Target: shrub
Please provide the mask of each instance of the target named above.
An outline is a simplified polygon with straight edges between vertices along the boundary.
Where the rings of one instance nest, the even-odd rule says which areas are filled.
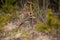
[[[57,16],[53,16],[52,13],[51,9],[48,9],[48,15],[45,16],[47,16],[46,19],[47,20],[45,24],[44,24],[40,22],[40,24],[38,21],[36,26],[37,30],[40,30],[41,32],[41,30],[45,32],[53,32],[57,29],[58,31],[60,28],[60,20],[59,22],[57,18],[59,18]]]

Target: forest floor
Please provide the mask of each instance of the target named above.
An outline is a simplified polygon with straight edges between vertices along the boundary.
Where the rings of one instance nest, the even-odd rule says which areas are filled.
[[[57,34],[56,33],[49,34],[42,32],[36,30],[36,25],[34,23],[32,27],[29,20],[28,20],[25,21],[25,19],[24,19],[25,16],[24,16],[25,14],[22,14],[19,16],[20,17],[18,21],[16,21],[13,23],[13,22],[8,23],[6,26],[4,26],[4,28],[3,28],[3,32],[0,33],[0,40],[60,40],[59,36],[60,37],[60,33],[57,32]],[[29,13],[29,12],[24,12],[24,13]],[[22,12],[23,13],[23,12]],[[22,22],[23,22],[23,23]],[[22,24],[21,23],[22,23]],[[20,25],[21,24],[21,25]]]

